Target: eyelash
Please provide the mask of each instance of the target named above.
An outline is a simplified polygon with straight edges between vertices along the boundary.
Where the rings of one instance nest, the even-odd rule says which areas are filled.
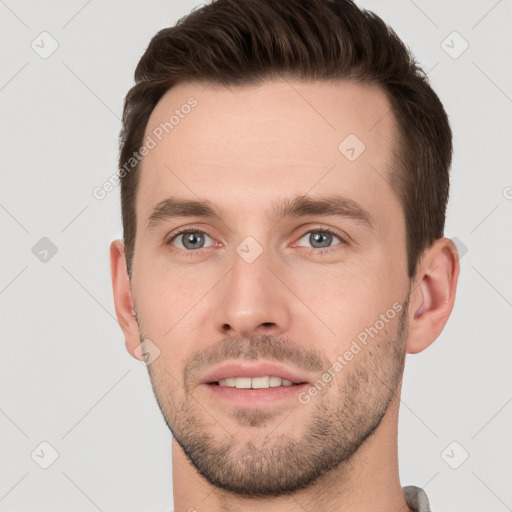
[[[316,233],[329,234],[337,237],[340,241],[340,243],[330,247],[324,248],[305,248],[308,252],[317,254],[323,254],[336,248],[337,245],[347,245],[347,241],[335,231],[328,228],[322,228],[310,229],[301,234],[297,240],[298,243],[307,233]],[[180,236],[180,235],[192,233],[201,233],[210,236],[208,233],[198,229],[197,230],[186,228],[174,234],[171,237],[165,244],[171,246],[172,242]],[[188,251],[172,247],[177,251],[181,251],[185,252],[187,256],[193,256],[199,253],[200,249],[192,250]]]

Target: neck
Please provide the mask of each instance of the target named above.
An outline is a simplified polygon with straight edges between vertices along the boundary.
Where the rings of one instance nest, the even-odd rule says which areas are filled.
[[[325,512],[361,512],[369,510],[376,510],[390,512],[412,512],[405,502],[398,474],[397,433],[399,394],[394,399],[376,431],[363,443],[352,457],[314,482],[310,487],[284,496],[251,498],[238,496],[214,487],[201,476],[192,465],[177,442],[173,438],[172,451],[174,507],[175,512],[237,512],[241,510],[248,512],[304,512],[304,510],[321,510]]]

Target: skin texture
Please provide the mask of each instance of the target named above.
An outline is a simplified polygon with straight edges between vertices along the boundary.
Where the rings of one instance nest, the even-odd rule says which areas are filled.
[[[127,274],[122,241],[111,242],[111,266],[116,311],[129,353],[138,358],[141,340],[149,339],[160,354],[148,367],[155,398],[173,435],[173,482],[175,511],[268,510],[407,511],[398,476],[397,447],[398,406],[405,353],[421,352],[440,335],[453,307],[459,270],[456,248],[448,238],[440,238],[425,252],[412,283],[407,276],[404,215],[398,196],[389,184],[395,138],[395,123],[386,95],[374,86],[349,83],[327,84],[282,79],[255,86],[230,88],[184,82],[169,90],[156,106],[146,128],[147,136],[193,96],[198,104],[144,158],[136,202],[137,234],[131,283]],[[275,360],[305,375],[310,383],[316,382],[356,341],[360,349],[307,404],[294,399],[255,409],[237,407],[212,398],[210,390],[199,380],[216,364],[224,361]],[[314,214],[277,220],[272,217],[274,202],[305,195],[316,199],[337,193],[357,203],[371,215],[372,227],[354,218]],[[195,200],[208,200],[219,207],[216,218],[193,217],[165,219],[148,229],[148,218],[156,204],[171,196]],[[351,133],[364,142],[365,150],[352,162],[337,147]],[[250,264],[236,250],[250,236],[263,251]],[[384,317],[388,319],[364,345],[356,337]],[[336,233],[324,241],[325,252],[313,236],[327,227]],[[200,235],[188,246],[185,236],[172,238],[182,227]],[[254,255],[254,241],[247,246]]]

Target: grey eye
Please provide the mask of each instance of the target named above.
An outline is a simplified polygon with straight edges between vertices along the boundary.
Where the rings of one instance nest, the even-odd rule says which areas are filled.
[[[181,249],[189,251],[200,249],[206,247],[205,245],[206,237],[210,238],[206,233],[199,231],[186,231],[188,232],[179,233],[173,238],[172,242],[180,242],[176,246]]]
[[[314,248],[322,249],[323,248],[327,248],[331,246],[334,239],[338,239],[341,243],[341,239],[336,235],[327,231],[323,230],[313,230],[315,231],[310,231],[303,236],[298,242],[302,241],[306,238],[308,243]]]

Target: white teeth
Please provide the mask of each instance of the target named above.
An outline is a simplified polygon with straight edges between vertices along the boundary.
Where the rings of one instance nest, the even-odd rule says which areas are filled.
[[[252,381],[252,386],[250,386],[254,389],[268,388],[269,386],[269,377],[256,377],[251,379]]]
[[[282,383],[282,379],[278,377],[270,377],[269,380],[269,387],[276,387],[281,385]]]
[[[237,388],[241,388],[246,389],[251,388],[251,378],[235,378],[235,387]]]
[[[218,383],[220,386],[241,388],[242,389],[263,389],[271,387],[286,386],[291,386],[293,383],[289,380],[273,376],[264,376],[262,377],[256,377],[252,378],[248,377],[230,378],[221,379]]]

